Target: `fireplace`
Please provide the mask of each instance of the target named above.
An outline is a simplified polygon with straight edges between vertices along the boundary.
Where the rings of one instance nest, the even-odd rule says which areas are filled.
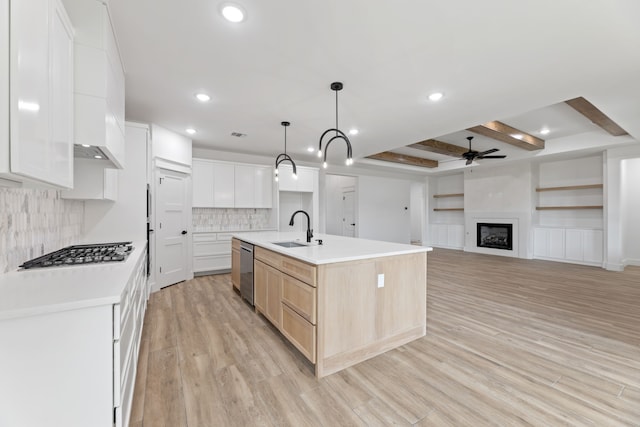
[[[512,224],[492,223],[477,223],[477,247],[491,248],[495,249],[512,250],[513,248]]]

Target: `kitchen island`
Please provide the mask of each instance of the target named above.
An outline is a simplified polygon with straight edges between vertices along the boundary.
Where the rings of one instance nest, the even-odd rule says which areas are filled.
[[[254,245],[254,298],[255,310],[265,316],[309,361],[315,364],[315,373],[318,378],[328,375],[424,336],[426,332],[426,295],[427,253],[432,248],[330,235],[316,235],[309,244],[300,233],[239,233],[234,235],[234,243],[247,242]],[[303,246],[283,247],[277,243],[292,242]],[[238,277],[239,263],[233,262],[234,277]]]

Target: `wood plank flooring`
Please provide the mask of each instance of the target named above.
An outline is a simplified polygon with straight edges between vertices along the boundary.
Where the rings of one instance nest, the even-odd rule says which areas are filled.
[[[186,426],[464,426],[640,426],[640,267],[628,267],[624,273],[610,272],[598,268],[534,260],[524,260],[437,249],[428,256],[427,336],[318,381],[314,378],[313,367],[260,316],[256,315],[231,289],[230,275],[205,276],[164,289],[151,295],[144,325],[131,420],[131,427]]]

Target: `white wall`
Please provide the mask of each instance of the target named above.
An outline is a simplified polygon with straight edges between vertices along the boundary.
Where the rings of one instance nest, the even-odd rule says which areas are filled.
[[[426,241],[426,233],[427,225],[425,212],[426,182],[412,182],[410,189],[410,203],[411,235],[410,237],[412,242],[420,243],[421,244]]]
[[[524,258],[531,258],[532,248],[531,241],[532,193],[533,189],[531,163],[518,163],[479,169],[473,168],[465,169],[464,178],[465,249],[466,251]],[[512,251],[484,248],[477,248],[476,222],[494,221],[498,222],[509,223],[513,225],[514,238]]]
[[[325,207],[325,232],[328,234],[342,235],[343,229],[343,211],[342,197],[343,191],[347,188],[352,188],[356,191],[357,178],[349,176],[326,174],[324,181]]]
[[[89,200],[85,202],[85,240],[89,242],[146,241],[146,205],[148,126],[136,124],[127,123],[125,130],[125,149],[126,167],[118,172],[118,196],[116,202]]]
[[[358,219],[357,223],[358,237],[368,239],[379,240],[409,244],[411,239],[410,218],[410,189],[411,181],[398,179],[366,176],[359,176],[358,181]]]
[[[621,161],[621,168],[622,181],[621,190],[621,197],[623,206],[621,219],[623,232],[623,248],[624,258],[623,263],[627,265],[640,265],[640,226],[638,226],[638,217],[640,217],[640,158],[636,158]]]

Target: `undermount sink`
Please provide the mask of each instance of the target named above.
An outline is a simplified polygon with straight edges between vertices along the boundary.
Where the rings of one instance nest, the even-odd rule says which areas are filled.
[[[288,241],[284,242],[271,242],[274,244],[282,247],[291,248],[296,247],[307,246],[307,245],[300,243],[292,241]]]

